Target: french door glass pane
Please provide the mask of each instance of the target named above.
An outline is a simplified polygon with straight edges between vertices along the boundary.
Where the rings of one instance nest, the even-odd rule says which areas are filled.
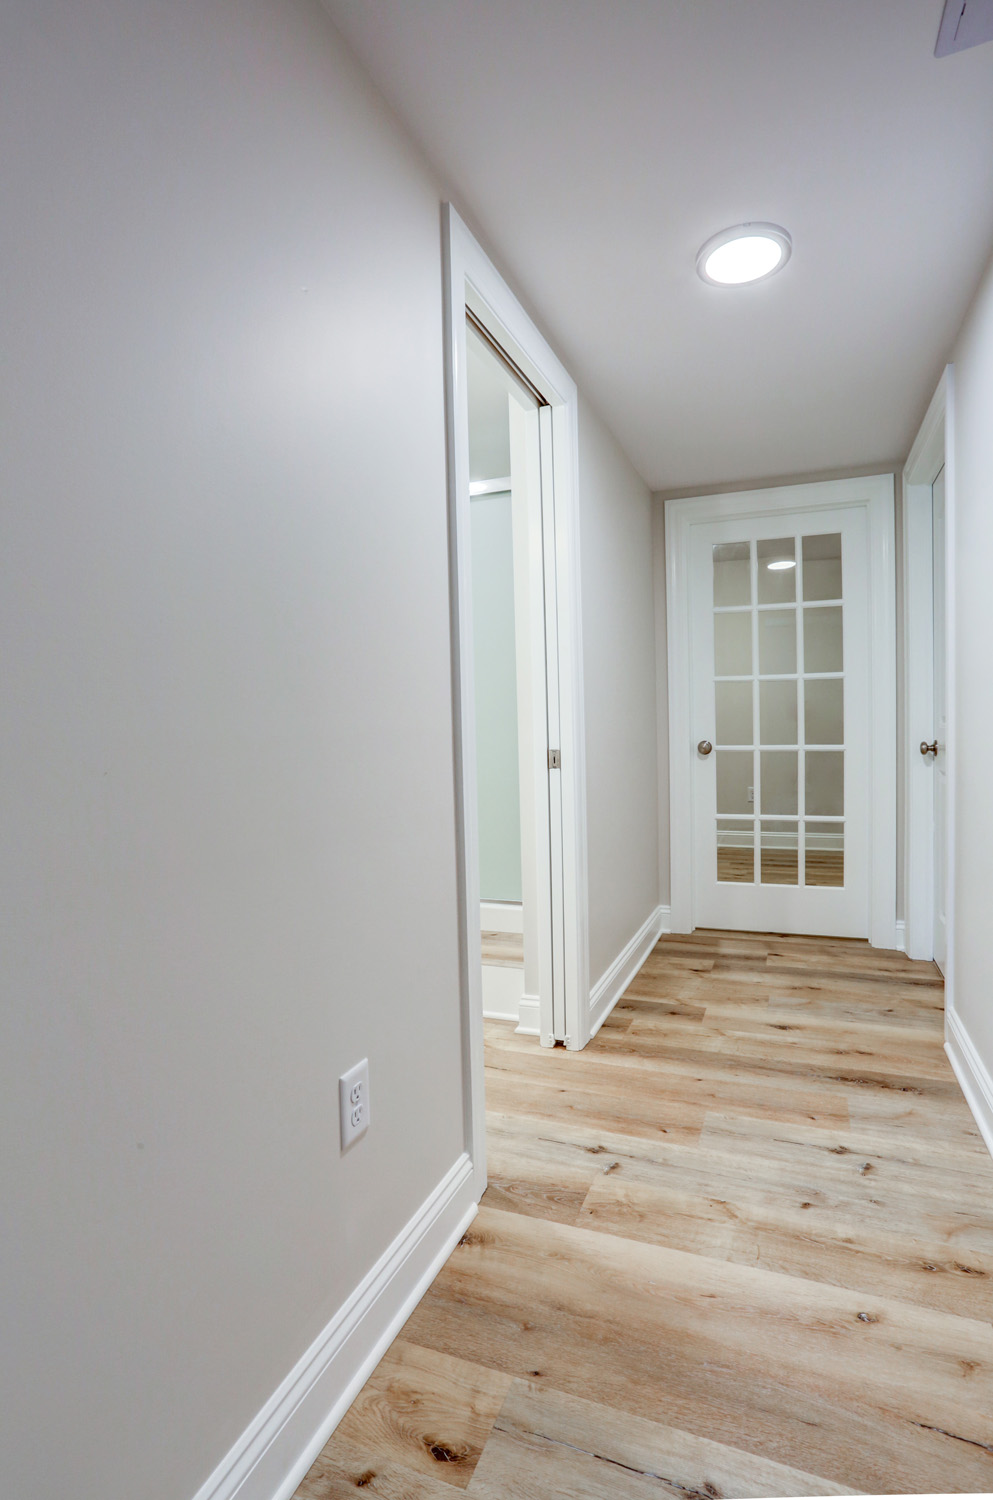
[[[716,785],[718,814],[729,815],[752,813],[753,806],[748,797],[753,787],[753,756],[752,751],[716,750]]]
[[[811,886],[840,887],[844,885],[844,826],[842,822],[830,823],[807,820],[805,824],[805,884]]]
[[[843,678],[807,680],[805,684],[805,740],[808,745],[842,744],[844,740]]]
[[[797,687],[796,680],[760,681],[760,742],[764,745],[797,745]]]
[[[717,877],[720,882],[741,883],[752,883],[754,879],[754,825],[752,819],[717,818]]]
[[[805,775],[805,809],[808,814],[827,816],[843,815],[844,811],[844,751],[807,751]]]
[[[827,535],[804,536],[802,544],[803,578],[803,597],[805,601],[833,599],[842,599],[842,565],[840,532]]]
[[[843,669],[842,632],[842,609],[839,605],[834,607],[810,608],[804,610],[804,671],[809,672],[839,672]]]
[[[840,602],[843,583],[840,532],[801,537],[786,537],[716,544],[713,549],[715,677],[715,681],[715,711],[718,880],[752,884],[756,855],[762,884],[798,885],[802,876],[807,885],[844,885],[844,733],[843,614]],[[803,659],[798,662],[797,576],[802,579]],[[802,774],[805,818],[801,840],[799,779]],[[758,724],[754,722],[754,682],[758,673]],[[753,660],[753,630],[758,632],[758,661]]]
[[[794,821],[761,819],[761,880],[762,884],[795,885],[799,884],[798,865],[798,824]]]
[[[743,885],[845,887],[845,704],[842,541],[840,531],[722,543],[713,546],[715,708],[716,850],[718,882]]]
[[[783,609],[779,610],[762,610],[758,612],[759,668],[761,674],[795,673],[797,669],[796,624],[796,609]]]
[[[716,741],[722,745],[752,745],[753,696],[752,681],[742,682],[716,682],[715,687],[716,713]]]
[[[762,814],[780,814],[795,815],[797,811],[798,781],[798,755],[796,751],[772,751],[764,750],[760,752],[761,774],[760,810]]]
[[[716,544],[713,550],[714,582],[714,606],[751,605],[751,571],[750,544],[746,542]]]
[[[752,616],[751,611],[714,614],[715,651],[715,671],[717,676],[738,676],[752,674]]]
[[[795,539],[791,537],[777,540],[759,540],[757,544],[757,587],[759,604],[796,602],[796,578]]]

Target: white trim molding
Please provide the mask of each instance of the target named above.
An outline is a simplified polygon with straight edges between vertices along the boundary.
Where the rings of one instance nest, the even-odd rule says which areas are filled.
[[[850,479],[830,480],[667,500],[665,504],[667,623],[668,631],[671,930],[690,933],[696,925],[694,904],[693,752],[691,738],[690,624],[689,620],[691,531],[695,525],[734,519],[769,517],[792,512],[861,509],[867,514],[868,540],[870,708],[869,741],[870,788],[869,839],[869,886],[866,931],[873,947],[898,948],[896,917],[896,580],[893,475],[886,473]]]
[[[993,1080],[971,1038],[953,1009],[946,1009],[945,1049],[980,1133],[992,1157],[993,1155]]]
[[[523,903],[488,901],[483,899],[480,905],[480,922],[482,931],[493,931],[501,933],[524,933]]]
[[[484,1017],[488,1019],[520,1021],[520,1003],[524,996],[524,965],[488,963],[482,963],[482,992]]]
[[[593,988],[590,995],[590,1038],[596,1034],[643,965],[662,934],[669,931],[670,908],[666,906],[658,906],[634,935]]]
[[[537,996],[525,992],[521,998],[519,1008],[519,1018],[516,1030],[517,1034],[540,1037],[540,1020],[539,1001]]]
[[[357,1394],[457,1244],[477,1212],[471,1161],[461,1156],[288,1375],[195,1496],[193,1500],[289,1500]]]

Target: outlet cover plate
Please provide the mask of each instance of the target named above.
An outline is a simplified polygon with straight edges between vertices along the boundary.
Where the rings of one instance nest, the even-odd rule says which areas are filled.
[[[339,1078],[340,1140],[342,1153],[349,1149],[368,1129],[370,1117],[369,1092],[369,1068],[368,1059],[364,1059]]]

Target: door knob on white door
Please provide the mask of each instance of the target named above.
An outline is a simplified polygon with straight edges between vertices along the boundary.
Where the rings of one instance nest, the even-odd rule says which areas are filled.
[[[930,743],[921,741],[919,749],[922,756],[932,755],[936,757],[938,753],[938,743],[936,739]]]
[[[698,752],[703,756],[707,756],[711,753],[713,748],[712,743],[708,740],[702,740],[698,743],[697,748]]]

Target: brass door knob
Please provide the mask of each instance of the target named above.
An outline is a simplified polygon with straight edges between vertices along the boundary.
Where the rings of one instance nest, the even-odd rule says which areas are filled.
[[[921,741],[919,749],[922,756],[932,755],[936,757],[938,753],[938,743],[936,739],[930,743]]]
[[[708,740],[701,740],[697,746],[698,752],[703,756],[709,755],[713,749],[712,743]]]

